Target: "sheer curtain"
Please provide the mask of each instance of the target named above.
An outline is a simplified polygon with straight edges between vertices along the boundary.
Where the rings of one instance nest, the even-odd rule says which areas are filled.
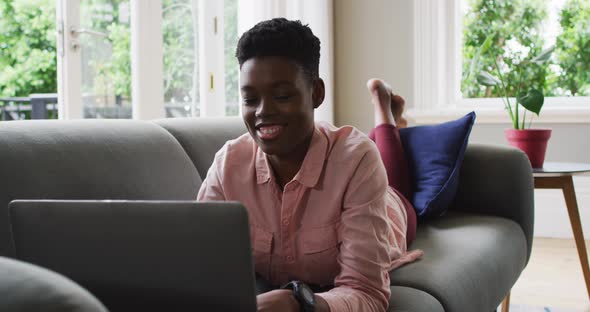
[[[334,123],[333,63],[333,0],[238,0],[238,31],[240,36],[244,32],[259,22],[265,20],[277,17],[284,17],[291,20],[300,20],[304,24],[308,24],[314,33],[321,41],[321,50],[319,74],[324,81],[326,86],[326,94],[324,102],[315,112],[315,119]]]

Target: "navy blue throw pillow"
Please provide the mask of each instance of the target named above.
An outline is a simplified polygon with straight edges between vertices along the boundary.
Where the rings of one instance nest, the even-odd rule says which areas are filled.
[[[443,215],[452,203],[457,192],[459,181],[459,173],[469,136],[476,117],[476,113],[472,112],[459,119],[436,125],[419,126],[400,129],[400,135],[412,176],[413,182],[413,194],[412,202],[416,210],[417,215],[421,218],[434,217]]]

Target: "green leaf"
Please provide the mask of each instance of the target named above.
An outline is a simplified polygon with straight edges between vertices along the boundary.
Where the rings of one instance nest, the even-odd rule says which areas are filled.
[[[531,89],[525,94],[521,94],[516,100],[526,109],[538,115],[539,114],[544,103],[544,97],[541,91],[535,89]]]
[[[496,34],[497,33],[493,33],[488,35],[482,44],[477,50],[474,55],[470,64],[470,66],[468,74],[466,78],[467,78],[472,75],[479,66],[481,56],[487,52],[493,44],[493,39],[495,38]]]
[[[496,33],[491,33],[493,34],[488,35],[484,41],[480,48],[480,54],[485,54],[489,49],[492,46],[494,37],[496,36]]]
[[[532,59],[531,58],[531,62],[533,62],[539,64],[543,63],[550,59],[551,55],[555,49],[555,45],[552,45],[552,46],[542,51],[541,52],[541,53]]]
[[[482,71],[476,76],[478,83],[479,83],[485,86],[494,86],[498,85],[501,81],[497,78],[486,71]]]

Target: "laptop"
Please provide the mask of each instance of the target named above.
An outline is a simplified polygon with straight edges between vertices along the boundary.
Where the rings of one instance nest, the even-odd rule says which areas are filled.
[[[90,291],[112,312],[121,311],[256,311],[255,278],[251,255],[247,212],[241,204],[233,202],[149,201],[126,201],[50,200],[16,200],[10,203],[9,207],[16,258],[45,267],[69,277]]]

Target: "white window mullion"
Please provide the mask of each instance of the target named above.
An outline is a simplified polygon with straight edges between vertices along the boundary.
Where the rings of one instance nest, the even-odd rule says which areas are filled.
[[[200,115],[204,117],[211,117],[224,116],[226,104],[225,98],[224,41],[224,1],[198,0],[199,26],[199,55],[200,107]]]
[[[161,118],[165,117],[164,102],[163,71],[163,47],[162,24],[162,0],[131,0],[131,61],[132,93],[133,119],[148,119]]]
[[[462,98],[461,88],[463,53],[463,21],[461,0],[451,0],[449,4],[447,15],[448,16],[449,34],[449,38],[447,54],[447,62],[449,71],[449,75],[445,78],[447,82],[446,87],[448,91],[447,96],[450,102],[450,106],[457,107],[459,102]]]
[[[450,12],[454,11],[454,0],[437,1],[423,0],[415,0],[414,5],[415,27],[415,47],[416,54],[414,67],[415,73],[414,95],[415,101],[415,108],[422,111],[427,110],[439,109],[449,105],[450,88],[453,82],[449,80],[450,70],[454,71],[449,62],[451,56],[450,54],[454,48],[452,40],[454,35],[450,33],[453,28]]]
[[[57,27],[58,32],[57,49],[58,55],[57,59],[58,91],[58,111],[59,119],[76,119],[83,118],[83,113],[81,97],[81,87],[82,83],[81,72],[81,59],[80,44],[77,37],[71,36],[70,29],[79,29],[80,19],[80,1],[73,1],[59,0],[56,7]]]

